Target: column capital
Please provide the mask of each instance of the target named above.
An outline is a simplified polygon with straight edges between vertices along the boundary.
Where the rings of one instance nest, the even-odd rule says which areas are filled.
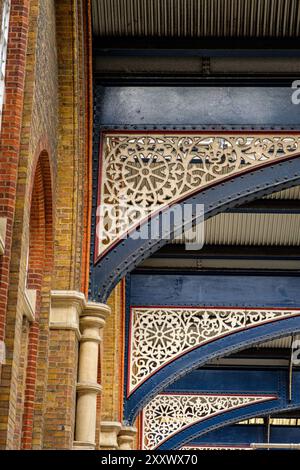
[[[117,450],[118,448],[118,435],[122,427],[120,422],[106,421],[102,421],[101,423],[100,440],[100,449],[103,450]]]
[[[101,320],[104,326],[105,323],[108,316],[110,315],[111,311],[110,307],[106,304],[105,304],[89,301],[85,303],[84,308],[81,313],[81,321],[85,321],[85,319],[90,317],[94,319]]]
[[[122,426],[118,436],[118,441],[119,449],[122,450],[133,450],[133,446],[135,437],[137,433],[137,429],[135,427],[129,426]]]
[[[85,341],[96,340],[96,338],[93,338],[93,335],[85,334],[84,331],[86,329],[96,328],[98,331],[105,326],[106,319],[110,312],[110,308],[106,304],[102,304],[94,302],[86,302],[82,311],[80,315],[80,328],[83,334],[81,341]],[[98,341],[101,340],[99,335]]]
[[[79,340],[81,337],[79,325],[84,328],[87,327],[103,328],[106,320],[111,311],[110,307],[105,304],[95,302],[87,301],[85,296],[82,292],[67,290],[51,290],[51,297],[50,329],[70,329],[75,331]]]

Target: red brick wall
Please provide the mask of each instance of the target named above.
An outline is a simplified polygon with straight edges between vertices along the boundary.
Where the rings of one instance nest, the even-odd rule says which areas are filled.
[[[0,144],[0,216],[7,217],[7,227],[5,245],[5,254],[0,259],[0,339],[4,340],[5,328],[5,319],[9,281],[9,266],[11,253],[12,239],[17,180],[17,173],[20,149],[25,77],[26,59],[29,25],[29,0],[12,0],[11,7],[8,43],[8,50],[6,68],[6,85],[5,102],[3,110],[2,124]]]
[[[32,391],[35,387],[34,381],[33,362],[36,368],[37,336],[36,324],[30,326],[28,360],[24,361],[24,342],[29,341],[24,338],[23,319],[23,298],[26,281],[26,259],[29,234],[31,197],[36,166],[40,186],[48,191],[46,203],[37,193],[33,195],[33,203],[42,207],[51,204],[50,170],[44,174],[43,161],[37,163],[40,152],[48,149],[55,161],[56,118],[55,89],[57,77],[55,70],[56,53],[54,47],[52,57],[49,50],[53,44],[52,34],[55,42],[55,27],[51,32],[51,20],[49,6],[54,10],[52,1],[46,2],[12,0],[9,34],[6,83],[6,99],[3,115],[0,162],[0,216],[8,216],[8,226],[5,255],[0,262],[0,330],[6,344],[7,362],[2,369],[2,384],[0,392],[1,427],[0,440],[0,448],[18,448],[20,444],[23,418],[32,421],[24,412],[23,406],[25,401],[25,411],[32,407]],[[39,282],[41,286],[42,274],[36,265],[35,272],[31,271],[28,288]],[[40,236],[45,237],[45,224],[41,221]],[[46,70],[45,63],[48,64],[49,77],[46,81],[43,76]],[[48,5],[48,11],[44,12],[40,5]],[[33,432],[24,426],[23,433]],[[41,296],[38,296],[38,309],[41,305]],[[32,259],[42,254],[36,251]],[[35,47],[39,37],[40,48]],[[45,24],[45,15],[49,16]],[[53,243],[51,234],[52,252]],[[39,80],[37,74],[41,75]]]
[[[27,288],[37,290],[37,302],[35,314],[35,320],[30,326],[28,344],[28,355],[26,372],[25,391],[22,431],[22,449],[32,449],[35,404],[36,398],[36,388],[40,331],[41,290],[45,274],[51,274],[53,266],[53,245],[52,198],[51,178],[48,154],[43,151],[38,160],[36,168],[31,200],[30,219],[29,232],[30,230],[29,243],[29,250],[27,280]]]
[[[72,331],[49,330],[50,289],[86,290],[89,258],[90,161],[85,158],[90,151],[91,107],[87,102],[91,97],[91,58],[85,60],[86,42],[91,30],[85,26],[90,16],[86,9],[91,3],[78,0],[12,0],[7,61],[6,102],[4,107],[0,148],[0,217],[7,217],[6,253],[0,259],[0,339],[5,339],[7,360],[0,372],[0,448],[71,448],[73,443],[76,389],[78,340]],[[29,325],[24,318],[24,290],[27,282],[27,287],[39,290],[35,321]],[[26,268],[28,245],[30,248],[28,274]],[[84,78],[89,69],[89,87]]]

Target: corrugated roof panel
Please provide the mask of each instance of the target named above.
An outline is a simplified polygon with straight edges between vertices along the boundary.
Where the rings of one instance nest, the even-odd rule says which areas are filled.
[[[299,34],[300,19],[299,14],[299,0],[151,0],[92,0],[92,9],[94,34],[100,36],[140,36],[199,37],[294,37]]]
[[[289,349],[291,346],[292,340],[291,336],[286,336],[288,337],[285,337],[273,340],[263,343],[258,347],[262,348],[285,348]],[[297,336],[293,339],[295,340],[299,340],[299,336]]]
[[[268,199],[290,199],[294,200],[296,199],[300,199],[300,187],[298,186],[294,187],[293,187],[286,190],[274,193],[266,197]]]
[[[262,245],[269,246],[300,246],[300,214],[252,213],[222,213],[207,220],[204,225],[204,236],[205,244],[210,245],[253,245],[258,246]],[[202,238],[202,232],[199,226],[197,230],[197,241],[199,242]],[[181,243],[185,241],[185,237],[177,237],[173,243]],[[186,233],[189,235],[190,231]]]

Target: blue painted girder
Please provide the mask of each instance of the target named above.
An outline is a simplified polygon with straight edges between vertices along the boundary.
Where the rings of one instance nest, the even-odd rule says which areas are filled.
[[[188,446],[226,446],[249,447],[251,443],[262,443],[266,442],[266,426],[262,425],[246,424],[241,425],[238,424],[232,425],[209,432],[187,443]],[[300,443],[300,426],[289,426],[271,425],[270,430],[270,443]]]
[[[139,273],[128,276],[126,287],[126,341],[125,362],[124,419],[132,422],[138,413],[153,396],[162,391],[171,383],[194,369],[204,365],[210,360],[222,357],[265,341],[300,332],[300,309],[299,316],[286,318],[231,333],[198,346],[167,363],[142,383],[127,397],[127,389],[130,335],[130,316],[132,307],[149,307],[154,306],[163,308],[190,307],[204,308],[213,305],[216,309],[224,307],[255,309],[269,308],[296,309],[300,307],[299,293],[300,289],[300,277],[296,275],[247,274],[238,273],[232,274],[221,272],[217,274],[186,273],[182,274],[147,274]]]
[[[145,273],[141,272],[128,276],[126,294],[129,298],[125,299],[130,307],[139,306],[159,306],[163,307],[170,306],[216,307],[273,308],[295,308],[300,307],[300,276],[296,273],[284,274],[280,272],[273,274],[267,272],[245,273],[237,271],[230,273],[221,270],[213,273],[194,272],[178,273]]]

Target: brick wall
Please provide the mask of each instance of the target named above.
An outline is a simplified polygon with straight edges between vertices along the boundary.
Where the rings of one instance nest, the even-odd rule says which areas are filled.
[[[59,222],[56,228],[55,247],[55,267],[53,288],[59,290],[69,289],[80,290],[81,286],[81,270],[83,215],[83,198],[85,167],[85,132],[83,116],[85,105],[85,99],[82,60],[81,38],[78,34],[82,27],[82,12],[80,6],[81,2],[69,0],[56,1],[57,25],[58,76],[59,82],[59,129],[58,152],[57,195],[57,218]]]
[[[15,410],[18,393],[17,389],[11,390],[14,340],[9,333],[7,336],[7,330],[14,327],[15,322],[7,318],[6,313],[8,301],[8,292],[16,292],[16,287],[10,284],[10,266],[13,237],[13,228],[15,211],[17,184],[17,173],[21,143],[21,133],[25,83],[26,58],[29,27],[29,1],[24,0],[13,0],[11,7],[10,22],[8,42],[8,51],[6,69],[6,100],[4,104],[0,145],[0,216],[7,217],[7,226],[4,255],[0,258],[0,339],[6,339],[8,365],[2,367],[1,373],[0,404],[0,448],[13,446],[14,431],[16,412],[11,416],[11,407]],[[20,342],[22,327],[22,320],[17,329],[19,337],[16,341],[20,349]],[[15,371],[14,379],[18,381],[19,371]]]
[[[103,390],[102,397],[102,412],[101,419],[104,421],[122,421],[123,385],[123,362],[124,353],[123,349],[124,345],[124,288],[123,281],[116,286],[108,300],[108,304],[111,309],[111,314],[108,318],[103,333],[102,371]]]
[[[84,12],[83,7],[87,8],[90,3],[71,0],[61,0],[56,2],[56,33],[58,57],[59,125],[57,162],[56,219],[54,269],[52,288],[56,290],[70,290],[81,291],[82,286],[84,215],[86,209],[86,188],[84,181],[88,179],[86,158],[88,130],[85,113],[87,92],[86,87],[82,37]],[[72,446],[74,437],[78,341],[75,333],[64,330],[52,330],[50,336],[49,363],[49,382],[46,405],[44,448],[66,449]],[[69,358],[62,357],[59,363],[57,356],[62,351],[69,351]]]
[[[0,259],[0,339],[5,339],[8,360],[1,370],[0,405],[0,448],[70,448],[73,442],[78,342],[74,332],[57,330],[49,332],[50,288],[80,290],[82,283],[82,232],[87,201],[87,187],[83,184],[88,167],[86,160],[88,127],[85,114],[87,93],[86,88],[82,38],[83,12],[81,0],[12,0],[7,67],[6,93],[0,147],[0,216],[7,217],[6,252]],[[24,321],[24,290],[25,286],[39,290],[35,322],[28,324]],[[32,214],[33,205],[40,205],[48,215],[46,219],[33,220]],[[34,227],[45,244],[45,250],[31,247]],[[34,194],[34,182],[38,174],[43,193]],[[28,246],[30,248],[29,271],[26,270]],[[49,162],[47,169],[42,157]]]
[[[46,399],[46,405],[47,409],[45,426],[44,445],[44,449],[68,449],[72,448],[75,422],[76,382],[74,375],[77,369],[78,353],[77,340],[73,331],[61,330],[51,330],[50,340],[49,359],[48,389]]]
[[[9,289],[7,298],[5,337],[7,352],[7,364],[2,368],[5,379],[0,396],[9,394],[9,404],[1,402],[6,410],[1,415],[4,428],[6,423],[6,435],[2,436],[1,447],[13,448],[14,444],[14,436],[20,424],[16,418],[22,416],[23,425],[27,419],[27,428],[23,427],[23,438],[31,440],[33,417],[24,415],[23,402],[16,399],[21,395],[24,383],[18,379],[22,361],[21,350],[22,327],[24,311],[24,289],[26,285],[26,267],[29,238],[30,212],[33,184],[41,151],[46,151],[51,161],[51,175],[55,178],[57,111],[57,82],[55,40],[55,16],[54,1],[30,1],[30,11],[26,2],[13,0],[9,37],[10,42],[15,35],[15,30],[19,28],[20,16],[27,14],[26,32],[21,33],[15,46],[17,52],[24,44],[23,71],[16,70],[16,77],[24,79],[19,85],[22,95],[22,107],[20,104],[19,129],[19,146],[16,150],[15,174],[6,174],[6,185],[13,184],[15,201],[12,201],[12,232],[8,247],[12,249],[7,258],[9,281]],[[38,337],[38,324],[30,326],[28,359],[26,370],[25,404],[33,409],[32,401],[34,400],[36,369],[36,365]],[[11,133],[11,125],[4,120],[10,113],[11,100],[7,98],[4,110],[3,130]],[[6,157],[9,153],[6,146],[0,158],[7,169]],[[9,46],[7,68],[9,72],[10,57],[13,50]],[[40,314],[37,310],[36,314],[37,320]],[[38,309],[42,306],[39,300]],[[50,204],[52,195],[50,189]],[[50,181],[44,183],[49,186]],[[19,13],[14,15],[15,10]]]
[[[6,97],[3,112],[0,145],[0,217],[7,217],[7,227],[5,245],[5,252],[0,261],[0,339],[4,339],[5,329],[5,318],[7,302],[7,297],[9,281],[9,266],[12,242],[12,230],[13,226],[17,181],[17,172],[19,157],[21,138],[21,132],[24,92],[26,58],[29,24],[29,0],[13,0],[11,7],[7,61],[6,66]]]

